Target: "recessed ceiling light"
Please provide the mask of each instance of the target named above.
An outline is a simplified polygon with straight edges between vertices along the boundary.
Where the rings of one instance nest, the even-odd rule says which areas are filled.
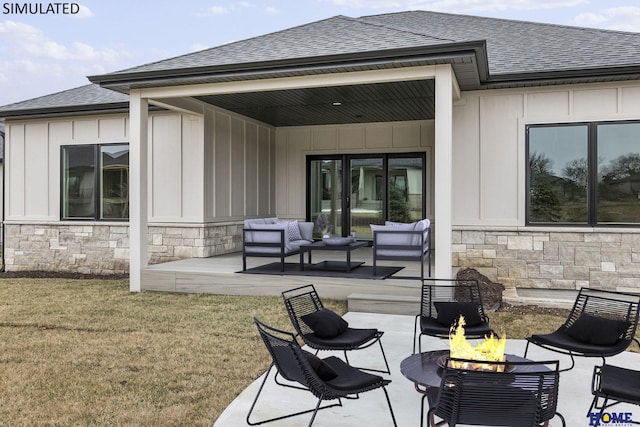
[[[331,104],[334,106],[338,106],[342,105],[342,102],[338,101],[336,101]]]

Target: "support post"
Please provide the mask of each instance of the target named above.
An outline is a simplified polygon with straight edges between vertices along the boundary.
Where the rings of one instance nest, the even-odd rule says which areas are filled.
[[[140,90],[131,90],[130,97],[130,137],[129,152],[130,156],[129,191],[130,216],[129,222],[130,260],[130,292],[141,292],[141,278],[142,270],[148,266],[148,189],[147,185],[148,167],[148,100],[142,97]]]
[[[436,65],[435,90],[435,153],[434,157],[435,169],[435,203],[434,207],[435,237],[435,277],[446,279],[452,277],[452,176],[453,113],[453,103],[455,77],[450,65]]]

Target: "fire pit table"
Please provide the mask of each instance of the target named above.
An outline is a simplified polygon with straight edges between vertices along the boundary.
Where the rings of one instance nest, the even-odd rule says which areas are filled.
[[[408,379],[413,382],[415,388],[419,393],[423,394],[422,399],[420,413],[422,426],[422,415],[424,411],[424,399],[428,398],[430,405],[436,399],[441,382],[442,364],[442,360],[447,358],[449,354],[449,350],[437,350],[413,354],[404,359],[401,363],[400,368],[401,373]],[[530,362],[531,360],[523,357],[511,354],[505,354],[506,362]],[[529,365],[521,366],[515,364],[513,372],[517,372],[536,371]]]
[[[441,381],[440,373],[441,375],[442,368],[438,362],[438,360],[449,354],[449,350],[437,350],[413,354],[403,360],[400,366],[401,373],[408,379],[414,383],[416,390],[422,393],[426,393],[427,389],[431,387],[439,388]],[[511,354],[505,354],[507,362],[526,362],[531,360],[523,357]],[[516,365],[516,370],[522,370],[527,368]]]

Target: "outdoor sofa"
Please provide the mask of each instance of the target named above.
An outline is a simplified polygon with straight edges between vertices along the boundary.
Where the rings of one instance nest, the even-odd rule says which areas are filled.
[[[284,271],[284,259],[288,256],[298,254],[300,245],[313,242],[313,234],[314,224],[311,222],[303,222],[295,220],[284,220],[275,218],[268,218],[248,219],[244,221],[242,259],[243,257],[243,271],[246,271],[246,261],[247,257],[275,257],[280,258],[281,267],[281,271]]]

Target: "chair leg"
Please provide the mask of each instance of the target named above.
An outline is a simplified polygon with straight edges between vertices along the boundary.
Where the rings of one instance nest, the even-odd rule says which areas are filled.
[[[417,330],[418,326],[419,318],[420,317],[416,316],[414,324],[413,343],[413,347],[412,354],[415,354],[416,352],[416,344]]]
[[[383,359],[383,360],[385,364],[386,370],[382,370],[360,367],[355,367],[361,370],[372,372],[384,373],[385,374],[390,374],[390,370],[387,358],[383,347],[380,339],[378,339],[378,341]],[[345,361],[348,365],[352,366],[348,359],[347,350],[343,350]]]
[[[385,395],[392,419],[394,427],[397,427],[397,423],[396,420],[391,403],[388,393],[385,386],[382,386],[383,391]]]
[[[390,370],[386,355],[380,339],[378,341],[383,358],[386,367],[386,371],[383,371],[383,373],[390,374]]]
[[[322,397],[319,399],[315,408],[272,418],[259,421],[250,421],[250,418],[265,384],[274,365],[273,363],[272,363],[266,373],[247,415],[246,420],[247,424],[253,426],[296,416],[313,412],[313,415],[309,424],[310,427],[313,422],[316,414],[320,409],[324,409],[342,405],[340,401],[337,403],[324,406],[321,407]]]

